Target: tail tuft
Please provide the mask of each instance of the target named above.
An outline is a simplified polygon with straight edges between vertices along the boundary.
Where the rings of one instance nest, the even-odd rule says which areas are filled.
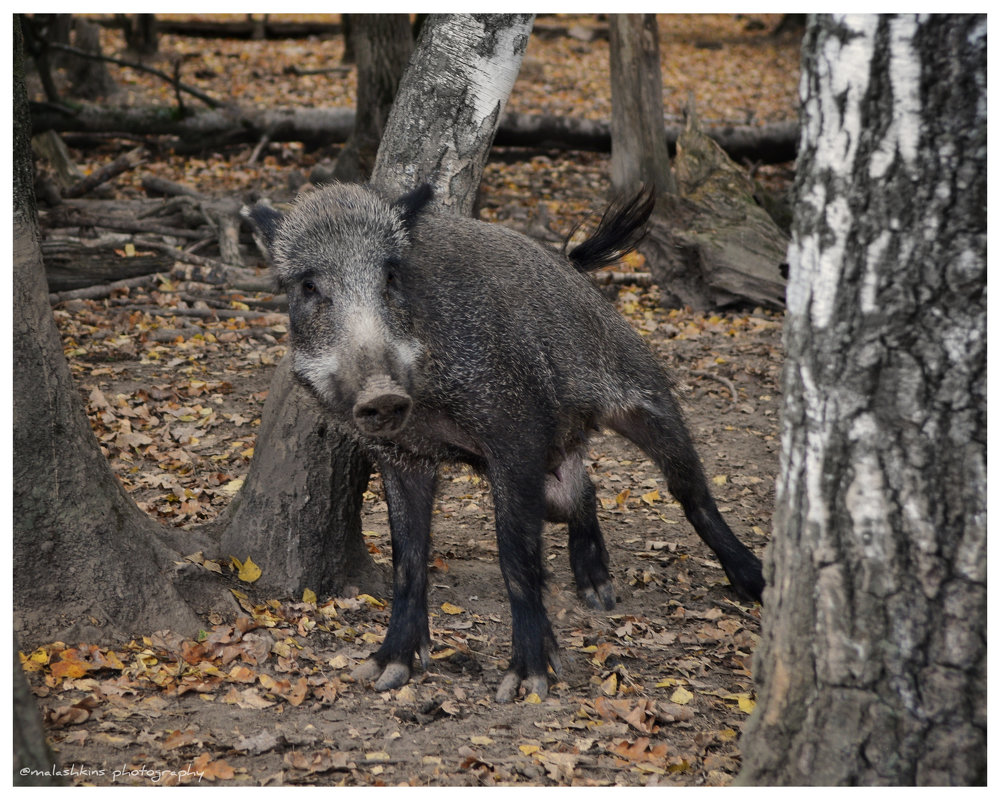
[[[645,186],[631,199],[619,198],[606,209],[597,228],[589,238],[568,252],[569,259],[580,272],[588,272],[611,265],[636,248],[646,232],[646,224],[652,212],[656,199],[654,188]]]

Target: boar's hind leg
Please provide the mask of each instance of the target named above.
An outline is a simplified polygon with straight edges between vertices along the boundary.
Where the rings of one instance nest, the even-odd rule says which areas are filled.
[[[613,429],[632,441],[651,457],[665,475],[670,492],[681,504],[688,519],[704,542],[714,551],[734,588],[742,595],[760,602],[764,584],[761,563],[735,536],[722,517],[710,492],[699,459],[672,395],[665,395],[655,409],[635,407],[615,415],[607,421]]]
[[[383,691],[403,685],[409,680],[413,654],[418,653],[425,669],[429,658],[430,641],[427,612],[427,577],[430,522],[436,474],[432,468],[410,468],[382,467],[381,472],[386,493],[391,533],[393,568],[393,592],[391,616],[386,638],[377,652],[355,672],[355,678],[376,679],[375,690]]]
[[[547,669],[550,663],[557,672],[559,667],[555,642],[542,600],[544,576],[541,549],[541,533],[545,511],[544,474],[541,468],[534,468],[531,458],[518,463],[513,456],[490,460],[489,475],[492,484],[500,565],[510,600],[512,621],[512,654],[509,667],[496,693],[497,702],[510,702],[516,697],[519,687],[523,686],[527,694],[535,693],[541,698],[546,697],[548,688]]]
[[[596,491],[586,472],[581,451],[574,451],[546,478],[547,519],[552,522],[567,523],[568,529],[570,562],[579,596],[586,603],[594,609],[612,610],[615,605],[615,596],[608,567],[609,559],[597,516]]]

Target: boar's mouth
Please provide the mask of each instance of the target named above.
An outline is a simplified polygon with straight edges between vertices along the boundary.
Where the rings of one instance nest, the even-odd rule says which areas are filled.
[[[412,400],[408,393],[391,378],[387,376],[376,376],[368,379],[358,396],[353,407],[353,417],[356,425],[361,432],[375,436],[388,437],[397,433],[405,427],[412,407]]]

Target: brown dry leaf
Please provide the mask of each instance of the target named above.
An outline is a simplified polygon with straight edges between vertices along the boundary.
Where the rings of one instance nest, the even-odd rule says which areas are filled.
[[[240,683],[254,683],[257,679],[257,674],[251,669],[241,664],[237,664],[232,668],[228,674],[228,678],[233,681]]]
[[[661,702],[658,707],[657,717],[659,721],[665,723],[688,722],[694,719],[695,714],[693,709],[689,706],[680,705],[673,703],[663,703]]]
[[[352,767],[348,752],[332,751],[328,747],[312,753],[306,753],[299,751],[293,751],[285,754],[283,760],[285,764],[295,769],[304,771],[308,774],[312,774],[334,770],[346,770]]]
[[[161,750],[166,751],[194,744],[200,744],[201,740],[195,729],[182,730],[178,729],[171,732],[161,746]]]
[[[243,737],[233,745],[233,749],[253,755],[257,755],[272,750],[283,742],[285,738],[271,730],[263,730],[249,737]]]
[[[572,782],[574,770],[579,759],[579,754],[571,753],[540,751],[535,754],[536,760],[540,761],[550,778],[560,784],[567,785]]]
[[[191,768],[191,772],[201,773],[200,777],[211,781],[220,780],[230,780],[235,777],[235,773],[233,769],[225,760],[221,759],[213,761],[210,753],[204,753],[193,760]]]
[[[290,685],[288,689],[284,691],[276,690],[277,694],[288,701],[293,706],[300,706],[308,694],[308,685],[305,677],[300,677],[294,685]],[[288,680],[281,683],[288,684]]]
[[[598,665],[603,666],[607,658],[611,655],[620,653],[618,646],[612,642],[602,642],[596,649],[591,657],[592,662]]]
[[[222,702],[237,705],[241,708],[246,709],[261,709],[270,707],[275,705],[275,702],[267,699],[260,694],[256,689],[252,688],[245,689],[241,692],[234,687],[231,687],[229,692],[221,698]]]
[[[69,725],[83,723],[89,718],[90,714],[89,710],[78,705],[71,706],[62,706],[49,710],[46,714],[46,724],[48,727],[57,728]]]
[[[655,733],[658,729],[655,724],[659,716],[655,702],[649,699],[634,700],[614,699],[599,697],[594,701],[594,708],[603,719],[610,720],[620,719],[641,733]]]

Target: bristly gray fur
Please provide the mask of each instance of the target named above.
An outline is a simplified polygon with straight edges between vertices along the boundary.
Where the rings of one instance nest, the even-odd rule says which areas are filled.
[[[427,211],[430,189],[423,186],[392,203],[367,186],[334,184],[304,197],[281,219],[271,210],[250,210],[246,216],[268,242],[277,276],[289,299],[293,370],[342,430],[357,440],[377,462],[386,488],[394,553],[394,603],[386,640],[374,657],[382,672],[376,686],[390,688],[408,680],[412,655],[425,652],[430,638],[426,612],[428,538],[436,467],[444,461],[464,461],[490,475],[500,559],[512,606],[513,648],[509,676],[502,681],[498,699],[511,700],[519,683],[535,692],[545,685],[546,666],[557,664],[554,639],[542,603],[541,529],[544,518],[568,523],[571,564],[581,597],[595,607],[609,609],[615,605],[607,554],[597,517],[595,489],[582,466],[588,433],[605,424],[634,441],[654,459],[699,535],[715,551],[736,589],[758,600],[764,584],[759,561],[735,538],[717,510],[672,391],[671,379],[642,339],[580,271],[633,247],[653,201],[642,195],[608,212],[593,236],[566,256],[547,251],[525,236],[498,225]]]

